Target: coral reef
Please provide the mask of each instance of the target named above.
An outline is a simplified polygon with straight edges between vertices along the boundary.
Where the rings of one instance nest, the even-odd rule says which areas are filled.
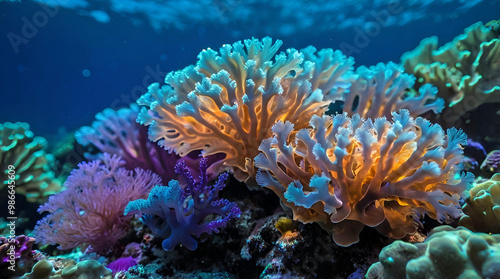
[[[446,103],[440,122],[453,124],[459,117],[485,103],[500,102],[500,45],[500,40],[497,33],[479,22],[467,28],[463,34],[458,36],[451,42],[439,48],[437,36],[424,39],[415,50],[406,53],[400,58],[406,71],[416,76],[419,83],[431,83],[439,88],[438,96],[443,98]]]
[[[59,249],[69,249],[79,246],[93,252],[104,252],[116,245],[118,240],[127,234],[132,216],[124,216],[123,211],[129,201],[146,197],[153,186],[162,182],[156,174],[136,168],[132,171],[123,168],[125,162],[118,156],[105,153],[101,159],[87,163],[86,162],[79,164],[79,168],[73,171],[65,183],[66,190],[50,197],[47,203],[41,206],[38,211],[41,213],[45,211],[51,213],[39,221],[34,230],[37,243],[50,244],[59,244]]]
[[[416,222],[426,214],[441,222],[448,222],[460,216],[459,201],[460,195],[474,179],[471,173],[462,174],[460,178],[456,178],[463,155],[462,145],[466,144],[466,134],[453,128],[448,130],[446,137],[441,127],[422,118],[413,119],[407,110],[393,112],[392,122],[382,118],[364,120],[355,114],[351,119],[345,113],[334,116],[313,116],[310,123],[312,128],[299,130],[294,137],[290,136],[295,127],[289,122],[278,122],[272,129],[274,136],[263,141],[259,149],[263,152],[254,159],[259,171],[256,182],[272,190],[281,198],[283,204],[293,211],[294,219],[306,223],[316,222],[332,234],[334,241],[341,246],[347,246],[359,241],[358,235],[365,225],[376,228],[380,232],[393,238],[401,238],[416,231]]]
[[[345,95],[343,109],[350,116],[358,113],[361,117],[374,119],[383,116],[390,119],[392,111],[398,111],[401,109],[407,109],[413,117],[416,117],[430,111],[437,113],[441,112],[444,106],[444,100],[436,97],[437,92],[437,88],[428,84],[420,87],[418,92],[413,91],[412,88],[415,82],[415,77],[405,73],[402,67],[392,62],[386,64],[380,63],[375,66],[368,67],[362,66],[356,69],[356,77],[348,91]]]
[[[474,233],[464,227],[453,228],[449,226],[441,226],[434,229],[426,240],[422,243],[411,244],[399,240],[384,248],[380,253],[379,262],[372,265],[368,271],[366,278],[392,279],[403,278],[427,278],[431,279],[446,278],[500,278],[500,235],[491,235],[483,233]]]
[[[61,183],[55,177],[54,173],[50,167],[53,162],[53,156],[44,152],[48,142],[42,137],[35,137],[28,124],[23,122],[12,123],[7,122],[0,125],[0,168],[3,173],[0,185],[0,189],[4,189],[7,185],[15,187],[15,193],[26,196],[27,201],[42,203],[46,201],[47,197],[61,190]]]
[[[473,231],[494,234],[500,234],[500,173],[497,173],[490,179],[484,182],[476,184],[470,191],[470,196],[465,200],[465,204],[462,208],[464,214],[459,221],[459,225],[463,226]]]
[[[253,159],[258,153],[258,147],[261,141],[271,135],[270,128],[277,120],[290,121],[298,128],[306,127],[311,115],[321,115],[331,102],[342,98],[343,90],[350,85],[353,59],[347,58],[339,51],[326,49],[316,52],[315,48],[309,47],[299,51],[292,49],[275,56],[282,42],[278,40],[273,43],[270,37],[260,40],[254,39],[223,46],[220,50],[220,54],[210,49],[200,52],[196,66],[190,66],[180,71],[169,73],[165,79],[165,87],[157,83],[150,85],[148,92],[136,101],[143,107],[138,117],[139,122],[149,127],[149,139],[183,156],[195,150],[203,150],[203,156],[220,153],[225,154],[225,158],[211,165],[210,170],[217,174],[231,168],[237,180],[250,182],[255,174]]]
[[[184,177],[188,184],[181,186],[178,180],[170,180],[167,186],[155,186],[151,191],[147,200],[141,199],[130,202],[125,209],[124,214],[142,214],[145,223],[155,234],[164,238],[162,246],[165,251],[172,251],[179,243],[191,250],[196,250],[198,243],[194,237],[198,238],[202,235],[216,233],[231,219],[239,217],[241,213],[240,209],[233,203],[218,197],[218,193],[223,187],[228,176],[226,172],[220,175],[215,185],[211,186],[207,185],[207,159],[200,160],[200,169],[201,175],[199,180],[195,180],[189,170],[183,162],[176,165],[176,172]],[[210,216],[217,216],[215,220]]]

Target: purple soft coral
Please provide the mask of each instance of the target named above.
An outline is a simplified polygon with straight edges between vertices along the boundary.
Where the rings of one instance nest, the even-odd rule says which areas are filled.
[[[207,185],[207,159],[201,159],[200,164],[200,176],[198,181],[195,180],[184,162],[178,163],[175,171],[183,178],[187,185],[182,188],[177,180],[171,180],[167,186],[157,186],[152,189],[147,200],[130,201],[125,210],[125,215],[132,213],[142,213],[144,222],[148,225],[155,234],[165,238],[162,244],[163,248],[168,251],[172,250],[180,243],[190,250],[194,250],[198,247],[195,237],[199,237],[204,233],[210,234],[213,232],[217,233],[231,219],[240,216],[241,212],[234,202],[218,198],[218,192],[224,188],[228,174],[224,173],[219,176],[217,182],[212,186]],[[207,216],[220,215],[215,220],[207,221]]]
[[[137,168],[133,172],[122,167],[126,163],[118,156],[105,153],[102,160],[79,164],[79,168],[72,171],[64,185],[66,190],[50,197],[48,201],[39,208],[39,212],[47,211],[51,213],[38,222],[34,231],[37,243],[50,244],[59,244],[59,249],[69,249],[79,246],[90,246],[88,251],[100,252],[110,248],[127,233],[131,216],[123,216],[123,210],[129,201],[145,197],[151,188],[155,185],[161,183],[160,177],[150,172]]]

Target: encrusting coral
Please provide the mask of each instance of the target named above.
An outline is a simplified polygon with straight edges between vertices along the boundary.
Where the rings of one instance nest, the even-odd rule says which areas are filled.
[[[15,193],[26,196],[27,201],[42,203],[46,201],[47,197],[61,190],[61,182],[55,178],[55,174],[50,167],[53,162],[53,156],[45,152],[47,142],[45,138],[36,136],[30,130],[29,124],[22,122],[13,123],[7,122],[0,125],[0,168],[2,171],[2,175],[0,183],[0,190],[9,185],[15,186]],[[14,180],[8,176],[13,175]]]
[[[465,203],[462,209],[464,214],[459,221],[459,225],[463,226],[473,231],[497,234],[500,234],[500,173],[496,173],[491,179],[475,185],[470,191],[470,196],[465,201]]]
[[[406,53],[400,58],[406,71],[416,76],[419,84],[430,83],[438,87],[438,96],[445,100],[446,106],[442,116],[443,121],[452,122],[458,117],[476,108],[484,103],[500,102],[500,39],[494,29],[483,26],[481,21],[467,28],[464,34],[458,36],[451,42],[439,48],[437,36],[424,39],[415,50]]]
[[[93,279],[97,278],[102,279],[112,279],[113,277],[112,271],[104,266],[96,260],[85,260],[77,263],[70,260],[63,268],[56,270],[53,262],[43,259],[33,266],[32,272],[24,275],[19,279]]]
[[[405,278],[412,279],[423,278],[430,279],[453,278],[500,278],[500,235],[491,235],[483,233],[474,233],[463,227],[454,228],[445,225],[434,228],[427,239],[422,243],[408,243],[398,240],[381,251],[378,262],[372,265],[368,271],[366,278],[371,279],[394,279]]]
[[[414,91],[412,88],[415,83],[415,77],[405,73],[403,67],[392,62],[386,64],[380,63],[375,66],[368,67],[362,66],[356,69],[356,78],[349,89],[345,94],[343,109],[350,116],[358,113],[361,117],[374,119],[383,116],[390,119],[392,111],[398,111],[401,109],[407,109],[414,118],[429,111],[436,113],[440,113],[444,106],[444,100],[436,97],[437,92],[437,88],[429,84],[420,87],[418,92]]]
[[[80,163],[78,169],[74,169],[64,184],[66,190],[50,197],[48,201],[38,209],[40,213],[47,211],[51,213],[39,221],[34,230],[37,243],[48,244],[59,244],[58,249],[69,249],[79,246],[86,248],[88,252],[105,252],[112,247],[127,233],[132,216],[124,216],[123,211],[129,201],[146,197],[154,185],[161,183],[160,176],[138,168],[134,170],[127,170],[123,167],[125,163],[119,156],[105,153],[101,160]]]
[[[282,42],[278,40],[273,43],[270,37],[261,40],[253,39],[222,46],[220,54],[210,49],[200,52],[196,66],[190,66],[180,71],[169,73],[165,79],[166,86],[155,83],[148,88],[148,92],[136,101],[143,107],[138,118],[139,123],[149,126],[149,135],[151,140],[184,156],[194,150],[203,150],[203,156],[220,153],[225,155],[224,159],[211,165],[209,170],[218,174],[230,168],[238,180],[247,182],[255,176],[253,158],[257,155],[260,142],[271,135],[270,127],[278,120],[289,121],[299,128],[306,127],[311,116],[322,114],[331,102],[343,98],[343,91],[350,85],[352,70],[354,62],[352,58],[347,58],[339,51],[324,49],[317,52],[315,48],[309,47],[299,51],[290,49],[275,56]]]
[[[392,122],[382,118],[364,120],[357,114],[350,118],[345,113],[334,116],[313,116],[310,123],[312,128],[299,130],[292,138],[293,124],[280,122],[272,127],[273,137],[263,141],[259,149],[263,152],[255,158],[255,164],[259,169],[256,179],[259,184],[272,190],[279,196],[283,204],[293,211],[294,219],[305,223],[316,222],[332,234],[334,241],[341,246],[347,246],[359,241],[359,234],[365,225],[375,228],[383,234],[393,238],[401,238],[416,231],[416,222],[426,214],[443,223],[460,216],[459,199],[461,194],[473,180],[473,174],[467,173],[456,179],[463,155],[462,145],[467,144],[464,132],[449,128],[446,136],[441,127],[420,117],[413,119],[405,109],[398,112],[394,112]]]

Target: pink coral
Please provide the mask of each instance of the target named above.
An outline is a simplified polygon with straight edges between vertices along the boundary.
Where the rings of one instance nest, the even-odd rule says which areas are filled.
[[[263,141],[260,147],[261,153],[255,159],[256,166],[260,169],[256,179],[260,185],[271,189],[279,196],[284,204],[293,210],[294,218],[305,223],[316,222],[333,234],[333,239],[337,244],[345,246],[355,243],[359,240],[359,233],[365,225],[375,228],[382,233],[393,238],[399,238],[416,231],[415,223],[425,214],[442,222],[448,222],[453,218],[458,218],[461,212],[458,203],[460,195],[473,180],[473,174],[467,173],[457,180],[455,176],[460,170],[460,165],[463,155],[462,145],[467,144],[464,132],[449,128],[446,136],[441,127],[422,118],[413,119],[407,110],[402,110],[398,113],[393,113],[392,123],[383,117],[374,121],[363,119],[357,114],[350,118],[345,113],[334,117],[324,116],[313,116],[310,123],[312,128],[299,130],[293,139],[290,135],[294,129],[293,124],[280,122],[273,126],[273,137]]]
[[[80,163],[78,169],[73,170],[64,185],[66,190],[50,197],[47,203],[41,206],[38,211],[43,212],[47,210],[50,214],[38,222],[34,231],[37,243],[50,244],[59,244],[59,249],[70,249],[77,246],[88,247],[88,251],[100,252],[111,248],[125,235],[129,228],[129,222],[133,216],[124,216],[123,212],[129,201],[146,197],[153,186],[161,183],[160,177],[148,171],[137,169],[130,171],[122,167],[126,163],[118,156],[105,153],[103,159],[87,163]]]

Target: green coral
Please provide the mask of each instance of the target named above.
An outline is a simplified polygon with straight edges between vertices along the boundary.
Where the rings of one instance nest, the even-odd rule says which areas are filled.
[[[453,228],[446,225],[435,228],[423,243],[408,243],[398,240],[383,249],[379,256],[379,261],[371,266],[367,273],[366,278],[394,279],[405,278],[409,279],[424,278],[428,279],[467,278],[500,278],[500,235],[491,235],[484,233],[475,233],[463,227]]]
[[[104,266],[96,260],[85,260],[77,263],[73,262],[68,263],[66,267],[56,270],[51,262],[46,260],[42,260],[33,266],[32,272],[28,273],[21,277],[21,279],[93,279],[97,278],[104,279],[112,279],[112,271]]]
[[[0,125],[0,169],[2,173],[0,189],[4,189],[9,185],[15,185],[15,193],[26,196],[27,201],[32,202],[44,202],[49,196],[61,190],[61,183],[55,177],[54,173],[51,169],[54,159],[52,155],[45,152],[47,145],[46,139],[42,137],[35,137],[28,124],[23,122],[12,123],[7,122]],[[14,184],[10,178],[9,175],[14,175]]]
[[[476,185],[470,190],[470,197],[466,199],[466,202],[462,209],[465,215],[462,216],[459,221],[459,225],[466,227],[472,231],[476,231],[496,234],[500,233],[500,173],[496,173],[491,179]]]
[[[418,81],[417,86],[428,82],[439,88],[438,96],[445,100],[447,107],[443,113],[443,121],[450,121],[485,103],[500,102],[500,40],[495,28],[483,26],[481,21],[465,29],[465,33],[457,36],[454,40],[439,48],[437,36],[424,39],[415,50],[406,53],[400,58],[406,71],[416,76]]]

